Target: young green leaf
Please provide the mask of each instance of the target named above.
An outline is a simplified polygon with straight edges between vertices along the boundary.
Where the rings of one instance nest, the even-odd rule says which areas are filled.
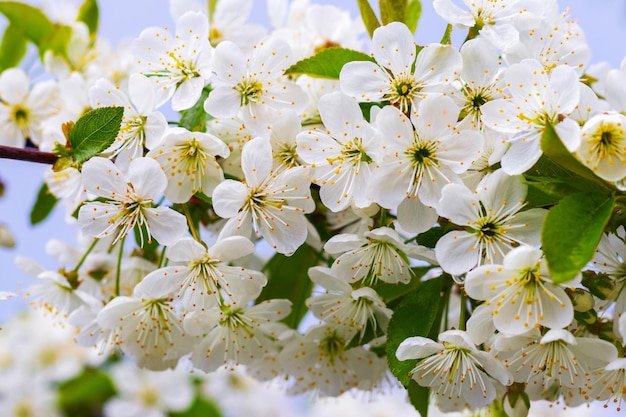
[[[19,26],[13,23],[9,23],[4,32],[0,46],[0,72],[8,68],[14,67],[18,65],[26,53],[27,49],[27,40]]]
[[[557,283],[564,283],[574,278],[578,273],[592,258],[606,225],[609,221],[615,205],[615,198],[600,192],[583,192],[571,195],[564,198],[548,212],[544,224],[541,237],[543,249],[553,281]]]
[[[435,278],[423,282],[414,292],[406,296],[394,311],[388,327],[386,350],[389,368],[391,372],[405,387],[409,386],[410,379],[409,372],[415,367],[415,361],[399,361],[396,357],[397,348],[405,339],[415,336],[427,336],[437,316],[440,299],[441,285],[441,278]]]
[[[445,45],[449,45],[452,43],[451,38],[453,27],[450,23],[446,27],[445,31],[440,42],[440,43]]]
[[[99,10],[97,0],[85,0],[80,7],[78,13],[77,20],[86,24],[89,30],[92,41],[94,41],[97,33],[99,22]]]
[[[305,300],[310,296],[313,285],[312,281],[308,277],[308,269],[319,264],[319,257],[315,250],[304,243],[295,253],[290,256],[286,256],[282,254],[275,254],[266,264],[263,270],[267,275],[268,282],[257,299],[257,303],[270,299],[289,299],[292,303],[292,309],[291,314],[282,321],[292,328],[296,328],[308,310],[305,304]]]
[[[576,159],[572,153],[570,153],[562,142],[552,125],[548,124],[545,128],[541,140],[541,149],[544,156],[560,166],[606,190],[612,190],[615,188],[598,177],[588,168]]]
[[[385,25],[394,21],[401,22],[406,22],[407,4],[407,0],[379,0],[379,6],[382,24]]]
[[[10,23],[11,23],[21,30],[23,36],[35,44],[39,50],[40,56],[47,50],[51,50],[57,54],[62,56],[66,56],[66,49],[71,33],[71,27],[63,25],[53,24],[42,10],[33,6],[19,2],[9,1],[2,1],[0,4],[0,13],[6,16]]]
[[[422,417],[427,417],[428,413],[429,399],[430,389],[426,387],[421,386],[411,379],[409,383],[408,390],[408,396],[411,404],[412,404]]]
[[[31,210],[30,215],[30,221],[31,225],[35,225],[40,223],[46,219],[50,215],[56,204],[58,200],[49,190],[47,185],[44,181],[38,192],[36,200]]]
[[[51,36],[54,31],[54,26],[42,10],[33,6],[18,2],[8,1],[4,1],[0,3],[0,13],[6,16],[9,21],[14,24],[22,30],[23,34],[37,46],[41,45],[46,39]]]
[[[367,30],[371,38],[373,36],[373,32],[379,27],[380,27],[380,23],[368,0],[357,0],[358,5],[361,15],[362,19]]]
[[[297,62],[290,67],[285,72],[286,75],[293,74],[306,74],[313,77],[339,79],[339,75],[341,70],[346,63],[354,61],[375,61],[372,57],[364,53],[350,49],[333,47],[321,51],[315,55]]]
[[[170,417],[222,417],[222,414],[218,406],[206,398],[197,397],[192,404],[187,410],[180,412],[171,412],[167,415]]]
[[[123,107],[102,107],[90,111],[77,120],[69,134],[69,141],[73,150],[74,160],[77,162],[83,162],[107,149],[114,141],[118,135],[124,110]]]
[[[421,0],[409,0],[406,13],[405,22],[411,32],[416,33],[418,23],[421,16],[422,11]]]
[[[115,389],[109,376],[97,369],[87,368],[79,375],[71,379],[62,382],[58,388],[58,404],[65,415],[75,417],[88,417],[101,415],[103,406],[106,401],[115,395]]]

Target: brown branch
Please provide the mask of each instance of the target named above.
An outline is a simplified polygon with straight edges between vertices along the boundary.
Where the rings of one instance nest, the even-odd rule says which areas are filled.
[[[0,158],[27,161],[31,162],[49,164],[51,165],[55,163],[58,158],[58,156],[52,153],[39,151],[39,150],[27,148],[19,148],[1,145],[0,146]]]

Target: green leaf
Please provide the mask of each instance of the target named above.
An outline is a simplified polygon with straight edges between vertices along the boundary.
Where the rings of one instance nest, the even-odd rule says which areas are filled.
[[[30,214],[30,221],[31,225],[35,225],[40,223],[46,219],[50,215],[56,204],[58,200],[50,191],[45,181],[40,188],[38,192],[37,197],[35,203],[32,208]]]
[[[370,4],[368,0],[357,0],[358,5],[361,15],[362,19],[371,39],[372,35],[373,37],[373,33],[379,26],[380,28],[380,23]]]
[[[429,388],[420,386],[419,384],[412,379],[409,383],[408,390],[408,395],[410,402],[419,413],[423,417],[427,417],[428,413],[429,400],[429,396],[430,392]]]
[[[99,22],[99,10],[97,0],[85,0],[80,7],[78,13],[77,20],[86,24],[89,30],[91,37],[92,41],[94,41],[97,34]]]
[[[440,299],[441,285],[441,278],[435,278],[423,282],[414,292],[406,296],[393,312],[388,328],[386,349],[388,366],[391,372],[405,387],[409,386],[410,378],[409,373],[415,366],[415,360],[400,361],[395,357],[398,346],[406,339],[415,336],[427,336],[437,316]]]
[[[556,178],[538,177],[527,177],[524,182],[528,185],[527,200],[530,207],[544,207],[554,205],[563,198],[569,195],[577,193],[581,191],[574,186],[571,182]]]
[[[610,219],[615,203],[615,198],[598,191],[594,192],[583,192],[571,195],[564,198],[547,213],[543,228],[541,240],[543,249],[553,281],[557,283],[563,283],[573,279],[576,275],[592,258],[606,225]]]
[[[218,406],[213,402],[206,398],[196,397],[194,401],[190,407],[186,410],[181,412],[172,412],[168,413],[170,417],[222,417],[222,414]]]
[[[325,49],[313,56],[297,62],[290,67],[285,72],[286,75],[291,74],[306,74],[313,77],[339,79],[339,75],[341,70],[346,63],[354,61],[375,61],[372,57],[364,53],[350,49],[333,47]]]
[[[181,116],[177,125],[191,131],[206,132],[207,121],[212,118],[204,109],[204,103],[208,97],[211,90],[210,86],[206,86],[203,90],[200,98],[193,107],[180,112]]]
[[[407,0],[379,0],[379,6],[382,24],[385,25],[395,21],[404,23],[406,20],[407,4]]]
[[[588,168],[575,158],[573,154],[569,152],[560,139],[553,126],[548,124],[544,130],[541,140],[541,149],[544,156],[560,166],[585,179],[607,190],[614,190],[614,187],[598,177]]]
[[[115,389],[109,377],[99,369],[87,368],[79,375],[69,380],[62,382],[58,389],[58,401],[61,409],[66,416],[79,417],[89,417],[101,415],[103,406],[106,401],[115,395]]]
[[[20,28],[15,23],[9,23],[6,28],[2,38],[2,41],[0,45],[0,72],[8,68],[15,67],[18,65],[26,53],[27,49],[27,39]]]
[[[380,280],[376,282],[373,288],[386,303],[400,298],[415,291],[421,284],[420,279],[429,271],[434,267],[431,266],[421,266],[417,267],[412,267],[411,270],[413,274],[411,281],[407,284],[390,284]]]
[[[450,23],[446,27],[445,31],[440,42],[440,43],[445,45],[449,45],[452,43],[451,38],[453,27]]]
[[[308,310],[305,304],[305,300],[311,295],[313,284],[308,275],[308,268],[319,265],[320,261],[319,256],[314,249],[304,243],[295,253],[290,256],[286,256],[282,254],[276,254],[268,261],[263,270],[267,274],[268,282],[257,299],[257,303],[270,299],[289,299],[292,303],[292,310],[289,316],[282,321],[292,328],[296,328]]]
[[[107,149],[115,140],[119,132],[124,111],[123,107],[104,107],[91,110],[78,119],[69,133],[69,141],[73,151],[74,160],[78,162],[83,162]]]
[[[421,0],[409,0],[406,13],[405,22],[411,32],[414,33],[416,32],[418,23],[421,16],[422,11]]]
[[[11,23],[21,30],[23,36],[35,44],[39,50],[40,56],[47,50],[51,50],[57,54],[62,56],[66,56],[66,49],[72,30],[69,26],[55,24],[51,22],[44,12],[40,9],[30,5],[18,2],[8,1],[2,1],[0,4],[0,13],[6,16],[10,23]]]
[[[48,37],[52,36],[55,29],[53,24],[44,13],[41,9],[20,2],[4,1],[0,3],[0,13],[6,16],[9,21],[21,29],[24,35],[33,42],[37,46],[41,45]]]

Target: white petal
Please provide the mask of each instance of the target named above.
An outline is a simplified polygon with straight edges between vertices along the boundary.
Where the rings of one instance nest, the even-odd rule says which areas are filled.
[[[134,188],[135,193],[142,199],[158,200],[167,186],[167,179],[160,165],[154,159],[142,157],[132,160],[128,169],[128,178]]]
[[[151,235],[160,243],[167,246],[171,245],[181,238],[188,230],[185,216],[167,207],[161,206],[156,208],[146,209],[143,211],[149,225]]]
[[[172,97],[171,105],[174,111],[181,111],[193,107],[200,98],[205,81],[203,78],[197,77],[185,81],[178,86]]]
[[[217,242],[212,246],[210,247],[208,252],[211,259],[219,259],[220,261],[227,262],[252,254],[255,250],[255,246],[248,238],[240,236],[231,236],[223,239]]]
[[[85,162],[82,167],[82,177],[83,183],[87,191],[98,196],[116,200],[124,197],[127,190],[127,185],[123,175],[111,161],[105,158],[98,157],[94,157]]]
[[[156,102],[154,87],[153,83],[146,77],[140,74],[132,74],[129,80],[129,94],[131,102],[133,103],[138,113],[145,116],[154,111]]]
[[[217,186],[213,193],[213,204],[216,214],[223,218],[229,218],[235,216],[244,205],[248,197],[248,190],[246,186],[239,181],[231,180],[225,180]]]
[[[269,140],[261,137],[256,137],[244,145],[242,153],[241,165],[245,176],[246,182],[250,188],[254,188],[260,186],[263,181],[268,177],[272,168],[273,162],[271,145]]]
[[[401,361],[411,359],[419,359],[427,357],[437,353],[444,349],[443,345],[427,338],[417,336],[405,339],[398,347],[396,351],[396,358]]]

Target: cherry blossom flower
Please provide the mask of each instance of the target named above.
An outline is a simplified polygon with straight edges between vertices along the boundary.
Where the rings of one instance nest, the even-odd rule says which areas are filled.
[[[237,300],[230,306],[215,307],[204,312],[195,312],[188,315],[185,320],[185,328],[191,335],[202,335],[202,339],[194,348],[190,359],[194,366],[206,372],[211,372],[221,367],[231,369],[235,366],[249,364],[261,358],[272,349],[272,345],[278,342],[278,335],[288,328],[278,321],[288,316],[291,311],[291,304],[290,300],[276,299],[268,300],[250,307],[246,306],[252,299],[247,295],[242,294],[237,296]]]
[[[309,268],[308,275],[314,283],[326,289],[325,293],[312,296],[306,300],[306,305],[317,318],[345,328],[346,340],[359,333],[362,340],[369,323],[375,332],[379,328],[385,332],[393,311],[386,307],[383,301],[373,288],[365,287],[353,289],[349,284],[335,276],[330,269],[322,267]]]
[[[437,14],[449,23],[458,28],[472,30],[499,47],[507,45],[518,39],[518,33],[513,24],[515,18],[523,15],[527,10],[523,7],[529,3],[518,0],[480,0],[476,1],[464,0],[463,2],[467,10],[459,8],[452,0],[434,0],[433,5]]]
[[[605,401],[605,408],[615,403],[617,412],[621,411],[622,404],[626,401],[626,358],[615,358],[604,367],[592,375],[592,379],[588,396],[597,401]]]
[[[279,356],[279,360],[283,365],[288,374],[294,376],[293,384],[290,388],[290,392],[297,393],[312,391],[321,396],[336,396],[355,388],[366,390],[370,390],[381,384],[384,374],[384,360],[360,346],[350,348],[346,346],[348,341],[343,334],[333,327],[328,325],[319,325],[309,329],[306,334],[294,340],[284,347]]]
[[[106,79],[99,79],[89,91],[90,99],[92,107],[120,106],[124,108],[122,123],[117,137],[107,153],[111,153],[111,157],[115,156],[117,165],[125,170],[132,160],[144,156],[144,148],[152,149],[160,140],[167,127],[167,122],[163,114],[155,110],[156,100],[153,83],[147,77],[134,73],[130,78],[128,95],[123,91]]]
[[[470,130],[460,130],[456,128],[460,110],[451,98],[442,96],[425,98],[419,105],[416,111],[419,115],[411,115],[411,120],[400,111],[392,106],[387,106],[381,110],[377,116],[375,124],[379,132],[378,144],[381,148],[382,159],[373,171],[369,189],[373,200],[385,208],[398,210],[398,220],[401,227],[410,232],[422,232],[431,228],[438,218],[433,207],[438,207],[443,187],[451,183],[463,184],[460,177],[480,155],[483,144],[483,138],[478,132]]]
[[[399,283],[408,284],[412,277],[409,258],[434,261],[432,252],[423,246],[404,244],[399,234],[392,229],[385,226],[365,232],[361,236],[353,234],[342,234],[336,235],[329,239],[323,249],[330,254],[342,254],[334,261],[331,269],[338,278],[346,282],[353,283],[362,280],[367,284],[373,284],[379,281],[395,284]]]
[[[502,159],[502,169],[510,175],[517,175],[523,173],[535,164],[542,154],[540,146],[540,139],[547,125],[552,125],[568,150],[573,151],[580,145],[580,128],[576,121],[568,117],[575,109],[579,102],[580,94],[578,75],[571,67],[560,65],[548,73],[539,62],[530,58],[508,68],[503,75],[510,97],[493,100],[482,105],[482,121],[489,128],[508,135],[507,141],[512,144]]]
[[[61,111],[61,102],[58,96],[58,87],[56,83],[50,80],[37,83],[31,87],[29,83],[29,78],[23,70],[18,68],[11,68],[2,72],[0,76],[0,144],[16,147],[24,147],[27,139],[36,144],[41,143],[42,133],[41,124],[46,119]]]
[[[271,37],[258,43],[249,57],[237,46],[231,42],[224,41],[215,48],[215,75],[214,89],[204,103],[205,111],[215,117],[220,118],[240,116],[250,129],[258,128],[272,118],[276,111],[290,109],[299,113],[307,103],[307,96],[298,85],[283,78],[284,71],[294,62],[289,45],[277,38]]]
[[[130,163],[127,175],[123,175],[117,167],[108,159],[96,157],[84,163],[82,171],[84,184],[87,191],[106,200],[105,202],[90,202],[82,206],[78,215],[78,221],[84,234],[89,237],[102,238],[111,235],[115,236],[113,244],[126,236],[136,226],[145,227],[148,241],[154,236],[161,244],[171,245],[187,232],[187,223],[184,216],[164,206],[153,207],[154,202],[166,188],[167,179],[157,162],[148,158],[137,158]]]
[[[507,334],[522,334],[533,328],[547,327],[560,329],[568,325],[572,321],[574,312],[571,301],[563,288],[553,283],[540,250],[527,246],[521,246],[513,249],[505,255],[502,265],[484,265],[469,271],[465,279],[465,291],[471,297],[477,300],[486,300],[485,305],[491,312],[496,329]],[[573,280],[565,284],[571,287],[577,286],[581,278],[580,274]]]
[[[552,396],[556,390],[558,394],[586,387],[590,381],[590,371],[605,366],[608,362],[617,357],[616,347],[609,342],[597,338],[575,337],[565,329],[551,329],[539,339],[526,346],[517,346],[521,351],[514,349],[517,353],[503,361],[507,369],[512,373],[514,381],[525,383],[527,387],[526,391],[532,401]],[[511,341],[512,344],[523,342],[522,337],[516,341]]]
[[[186,372],[182,369],[177,368],[156,372],[143,369],[137,369],[134,365],[122,362],[115,365],[111,371],[111,376],[118,394],[106,402],[104,406],[104,417],[165,417],[169,411],[183,411],[190,406],[194,398],[194,390]]]
[[[216,2],[215,8],[213,13],[209,15],[206,2],[201,2],[197,0],[170,0],[170,12],[174,19],[178,19],[187,12],[192,10],[197,12],[201,12],[209,16],[209,40],[213,46],[217,46],[221,41],[229,41],[233,42],[245,50],[250,50],[262,37],[266,35],[266,29],[262,26],[248,22],[253,8],[253,0],[235,0]]]
[[[440,94],[448,89],[451,82],[458,77],[462,64],[462,59],[458,51],[449,45],[433,44],[425,46],[418,55],[413,35],[404,23],[393,22],[375,29],[372,40],[374,57],[377,62],[358,61],[347,63],[342,69],[340,75],[341,91],[355,98],[359,101],[370,102],[388,101],[406,113],[429,94]]]
[[[181,265],[176,265],[160,268],[146,275],[138,286],[141,292],[156,298],[173,298],[176,302],[180,302],[186,311],[204,311],[210,308],[223,304],[234,307],[237,298],[244,296],[248,299],[256,298],[267,281],[261,273],[236,266],[227,265],[231,261],[246,256],[254,252],[254,245],[246,238],[239,236],[232,236],[219,241],[208,249],[204,246],[190,238],[183,238],[168,248],[167,255],[168,259]]]
[[[585,123],[581,131],[581,140],[580,145],[576,151],[578,158],[598,176],[603,179],[609,181],[618,181],[626,177],[626,116],[619,113],[605,113],[594,116]]]
[[[187,335],[183,329],[183,320],[179,313],[174,310],[171,301],[164,299],[152,298],[136,290],[133,296],[119,296],[110,301],[97,315],[97,321],[102,329],[114,331],[114,337],[122,351],[126,354],[130,355],[138,366],[154,370],[161,370],[175,367],[180,357],[190,351],[193,338]]]
[[[199,132],[192,132],[182,128],[175,128],[168,131],[161,140],[146,156],[155,160],[160,164],[167,178],[168,182],[164,194],[169,200],[175,203],[185,203],[195,194],[200,192],[211,197],[214,189],[224,178],[221,166],[217,161],[217,157],[225,158],[229,156],[229,149],[223,141],[211,134]]]
[[[272,171],[273,160],[269,140],[258,137],[245,144],[242,155],[242,169],[245,175],[245,183],[233,180],[226,180],[218,185],[213,194],[214,211],[221,217],[229,219],[220,232],[219,239],[234,235],[251,236],[252,232],[263,237],[278,253],[293,253],[307,238],[307,221],[304,214],[312,211],[314,207],[309,188],[310,178],[307,168],[297,167],[276,173]]]
[[[298,155],[314,169],[313,183],[321,186],[320,197],[325,206],[334,211],[344,210],[353,202],[358,208],[365,208],[372,203],[367,191],[371,175],[371,169],[378,157],[379,151],[375,131],[364,119],[358,103],[349,97],[339,92],[324,95],[319,102],[319,112],[327,131],[308,130],[299,134],[296,138]]]
[[[490,353],[478,350],[470,338],[465,332],[457,330],[449,330],[439,334],[440,344],[430,339],[418,336],[405,339],[397,348],[396,357],[401,361],[413,359],[419,360],[416,366],[409,374],[419,385],[430,388],[435,396],[438,407],[444,412],[459,411],[466,407],[471,408],[483,407],[490,403],[496,396],[496,391],[500,384],[506,385],[510,384],[510,376],[504,368]]]
[[[134,41],[132,49],[138,63],[140,74],[147,76],[155,83],[157,93],[155,105],[159,106],[171,98],[172,109],[178,111],[190,108],[199,100],[203,89],[211,76],[212,67],[211,62],[213,51],[208,39],[209,35],[208,19],[205,14],[191,11],[181,16],[176,22],[176,32],[172,35],[168,30],[154,27],[144,29],[138,38]]]
[[[479,183],[474,192],[462,185],[450,184],[443,189],[439,212],[441,216],[448,218],[451,222],[466,228],[465,230],[449,232],[438,241],[435,248],[437,259],[444,270],[457,276],[485,263],[500,263],[508,252],[517,244],[525,244],[531,246],[538,246],[540,242],[540,232],[546,211],[539,208],[519,211],[524,207],[527,187],[519,176],[508,176],[501,169],[488,175]]]

